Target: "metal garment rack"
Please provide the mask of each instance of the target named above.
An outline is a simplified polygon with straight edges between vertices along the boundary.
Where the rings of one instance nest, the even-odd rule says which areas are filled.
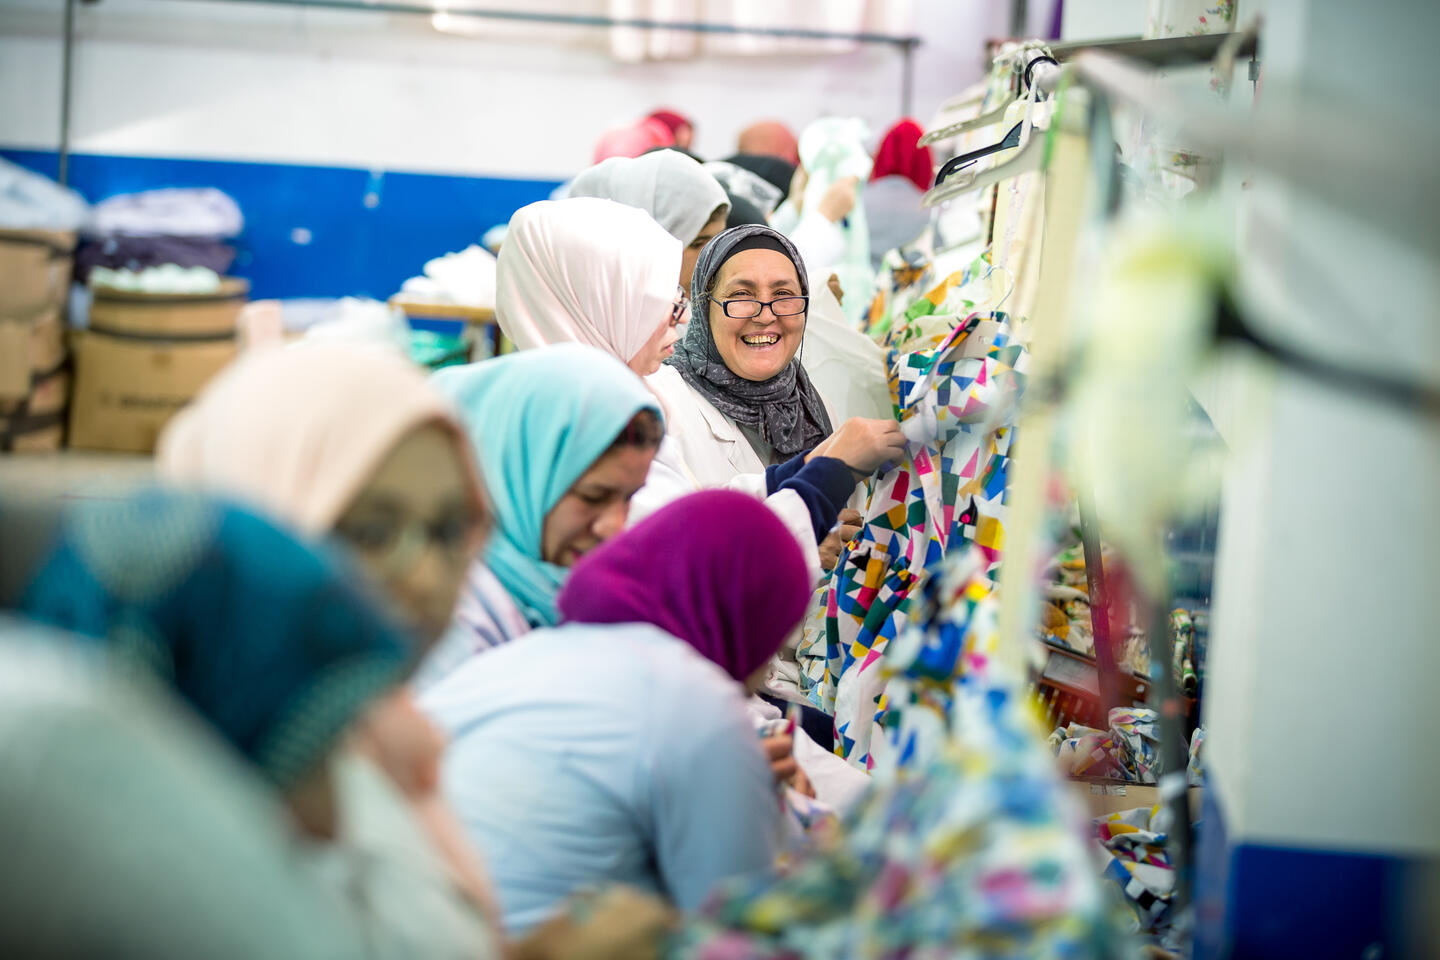
[[[1150,68],[1210,63],[1223,56],[1251,60],[1251,80],[1256,76],[1257,38],[1253,32],[1150,40],[1127,39],[1050,45],[1050,56],[1039,56],[1026,67],[1026,80],[1051,93],[1063,73],[1070,73],[1078,82],[1094,86],[1103,97],[1145,89]],[[1160,729],[1160,756],[1163,771],[1158,784],[1161,803],[1172,811],[1171,854],[1177,878],[1171,907],[1177,917],[1190,900],[1194,848],[1186,773],[1188,756],[1183,701],[1173,670],[1169,611],[1172,586],[1158,596],[1146,596],[1140,618],[1149,638],[1150,672],[1147,702],[1157,711]],[[1120,699],[1116,639],[1111,633],[1113,600],[1103,563],[1101,527],[1095,508],[1093,489],[1079,489],[1080,527],[1095,644],[1101,717],[1106,717]]]
[[[189,0],[193,2],[221,2],[340,11],[410,15],[430,17],[442,13],[455,20],[484,20],[527,23],[549,26],[570,26],[667,30],[706,35],[747,36],[845,42],[896,47],[900,52],[902,60],[900,112],[903,117],[912,113],[914,90],[914,50],[922,42],[920,37],[866,32],[840,32],[797,27],[753,27],[698,21],[666,21],[643,18],[622,18],[594,15],[549,13],[541,11],[476,8],[453,8],[441,3],[407,3],[396,0]],[[79,0],[65,0],[60,147],[60,183],[65,183],[68,163],[73,55],[75,32],[74,9]],[[83,0],[90,6],[101,0]]]

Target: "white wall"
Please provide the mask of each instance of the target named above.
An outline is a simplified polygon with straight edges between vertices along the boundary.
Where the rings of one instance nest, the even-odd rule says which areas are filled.
[[[1431,736],[1440,653],[1432,612],[1440,522],[1440,431],[1435,418],[1367,398],[1341,377],[1325,382],[1272,368],[1267,396],[1247,406],[1254,439],[1237,444],[1224,503],[1206,702],[1207,766],[1219,787],[1232,840],[1440,856],[1440,771]],[[1434,198],[1414,197],[1411,211],[1374,205],[1363,219],[1347,211],[1346,195],[1375,188],[1367,170],[1341,178],[1321,190],[1301,190],[1268,170],[1252,176],[1243,210],[1242,281],[1253,322],[1275,338],[1348,366],[1374,369],[1409,381],[1440,384],[1439,234],[1421,238],[1412,228],[1416,211],[1434,210]],[[1345,116],[1412,115],[1402,91],[1435,89],[1426,49],[1440,26],[1440,7],[1387,0],[1361,8],[1292,0],[1259,0],[1241,11],[1265,14],[1257,125],[1278,137],[1304,106],[1323,106],[1331,141],[1346,143]],[[1393,124],[1406,135],[1376,148],[1419,171],[1431,170],[1440,125],[1430,110]],[[1423,179],[1377,174],[1385,192],[1404,203]]]
[[[823,113],[852,113],[866,118],[878,132],[898,116],[902,58],[892,47],[865,47],[837,54],[757,57],[704,55],[692,60],[621,64],[610,55],[606,30],[499,26],[484,38],[441,35],[422,17],[163,0],[105,0],[79,7],[71,149],[89,153],[280,161],[370,168],[560,178],[588,164],[594,139],[605,129],[669,104],[693,114],[698,120],[698,153],[719,156],[731,151],[737,131],[758,118],[776,117],[798,128]],[[0,0],[0,146],[54,149],[59,137],[60,5],[50,0]],[[925,43],[916,54],[916,114],[924,121],[940,101],[980,76],[983,40],[1004,28],[1004,4],[918,0],[912,18]]]

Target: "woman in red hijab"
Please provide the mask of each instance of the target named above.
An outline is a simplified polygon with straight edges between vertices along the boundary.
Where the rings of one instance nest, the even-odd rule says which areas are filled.
[[[671,132],[675,146],[683,150],[689,151],[692,147],[694,136],[694,122],[686,116],[677,112],[666,109],[662,109],[652,113],[645,119],[658,121],[667,127]]]
[[[933,160],[928,146],[922,147],[917,144],[925,132],[919,123],[910,118],[904,118],[892,126],[885,135],[876,154],[870,180],[875,181],[887,176],[900,175],[911,181],[922,192],[929,190],[934,173]]]
[[[924,129],[915,121],[905,117],[887,131],[876,153],[865,198],[873,268],[878,270],[887,252],[913,243],[926,229],[930,218],[920,200],[930,188],[934,170],[930,148],[917,145]]]

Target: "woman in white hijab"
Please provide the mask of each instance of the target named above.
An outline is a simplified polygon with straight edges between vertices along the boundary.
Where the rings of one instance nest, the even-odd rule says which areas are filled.
[[[656,373],[674,350],[686,306],[684,293],[673,280],[681,253],[679,242],[644,212],[613,202],[588,197],[533,203],[514,214],[497,269],[497,319],[505,335],[522,350],[571,341],[591,345],[615,356],[644,378]],[[818,576],[820,562],[811,512],[801,493],[792,488],[776,490],[767,497],[765,473],[735,477],[728,483],[705,484],[688,469],[677,446],[667,438],[656,456],[645,485],[632,503],[631,524],[678,498],[709,486],[727,486],[764,498],[796,536]],[[678,411],[666,410],[667,421]]]
[[[682,245],[683,252],[678,281],[683,288],[688,289],[699,254],[708,242],[725,229],[730,207],[728,196],[718,181],[696,160],[675,150],[659,150],[634,158],[610,158],[580,173],[570,185],[568,196],[574,198],[588,197],[606,199],[644,210]]]

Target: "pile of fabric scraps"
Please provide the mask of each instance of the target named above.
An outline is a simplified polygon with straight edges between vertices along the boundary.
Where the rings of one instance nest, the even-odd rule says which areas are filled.
[[[1109,730],[1103,731],[1079,724],[1058,728],[1050,736],[1051,747],[1070,775],[1112,779],[1137,783],[1155,783],[1160,772],[1159,737],[1159,721],[1157,712],[1148,708],[1120,707],[1111,709],[1108,716]]]
[[[969,957],[1099,958],[1120,952],[1124,938],[1111,926],[1102,883],[1089,854],[1083,820],[1043,744],[1043,733],[1018,685],[1003,676],[995,660],[975,648],[995,621],[995,600],[978,575],[984,556],[966,551],[931,580],[906,632],[907,669],[920,683],[927,673],[944,679],[947,736],[929,760],[882,776],[840,833],[778,874],[727,883],[677,938],[669,955],[680,960],[873,960]],[[956,645],[956,630],[970,638]],[[950,604],[957,589],[962,603]]]
[[[237,252],[226,242],[242,233],[245,221],[234,199],[214,188],[169,188],[115,196],[95,205],[86,238],[76,252],[76,280],[90,283],[92,271],[99,269],[130,271],[139,274],[156,267],[201,268],[222,276],[232,266]]]
[[[911,442],[906,460],[881,475],[871,488],[860,534],[846,546],[820,594],[797,650],[804,691],[817,706],[836,717],[838,752],[863,770],[871,768],[870,743],[874,724],[884,711],[884,680],[878,667],[885,649],[905,623],[904,606],[916,584],[950,552],[976,543],[985,554],[988,570],[997,567],[1002,547],[1006,475],[1014,433],[1010,419],[1023,384],[1028,354],[1008,337],[1004,314],[976,314],[956,323],[932,348],[890,356],[891,386],[902,426]],[[966,356],[968,334],[984,319],[998,320],[1001,331],[982,356]]]
[[[1165,925],[1175,885],[1175,871],[1167,850],[1169,824],[1173,816],[1168,807],[1157,805],[1115,813],[1094,820],[1095,838],[1105,857],[1103,876],[1117,884],[1134,913],[1137,930],[1151,934]]]

